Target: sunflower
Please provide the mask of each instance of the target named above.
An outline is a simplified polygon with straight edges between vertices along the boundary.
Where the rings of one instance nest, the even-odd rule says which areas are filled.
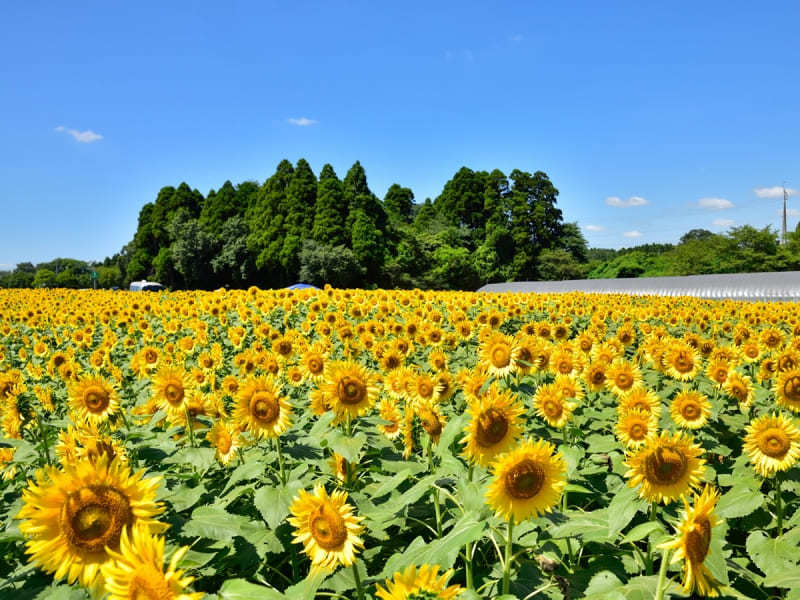
[[[550,426],[557,428],[562,428],[571,417],[572,413],[578,404],[569,401],[561,395],[556,387],[552,383],[538,387],[533,399],[533,405],[536,411],[536,414],[545,419]]]
[[[620,415],[615,428],[618,440],[630,449],[638,448],[645,444],[648,438],[657,433],[657,419],[650,413],[641,410],[635,409],[626,412]]]
[[[340,565],[349,566],[356,561],[356,553],[364,546],[360,536],[365,529],[361,523],[363,518],[353,514],[353,507],[347,503],[347,493],[338,489],[329,495],[322,484],[317,484],[312,494],[301,489],[290,505],[291,517],[287,520],[295,529],[294,542],[303,544],[305,554],[311,559],[312,571],[322,570],[331,571]]]
[[[618,395],[622,395],[629,392],[634,386],[641,383],[641,372],[635,365],[623,359],[615,359],[607,369],[605,384],[608,389]]]
[[[729,373],[732,369],[731,365],[728,361],[721,359],[710,360],[706,369],[706,374],[712,381],[721,386],[726,382]]]
[[[790,469],[800,459],[800,430],[792,419],[780,414],[762,416],[752,421],[746,428],[743,448],[757,473],[763,477],[768,477],[778,472]]]
[[[460,585],[446,586],[447,582],[453,573],[452,569],[440,574],[438,565],[423,564],[420,568],[413,564],[401,572],[395,572],[392,579],[385,580],[384,587],[377,585],[376,590],[377,597],[382,600],[451,600],[463,593],[463,589]]]
[[[528,439],[509,452],[498,457],[491,467],[493,478],[486,495],[486,501],[498,516],[508,519],[513,517],[516,522],[520,522],[532,516],[538,516],[550,511],[559,501],[566,482],[566,463],[562,456],[549,441]]]
[[[291,422],[291,407],[285,397],[280,395],[280,391],[272,375],[251,377],[241,387],[237,395],[237,402],[233,417],[236,422],[242,425],[256,437],[260,439],[278,437],[287,430]]]
[[[701,456],[702,448],[694,443],[692,438],[681,432],[673,433],[663,432],[658,436],[654,436],[648,439],[645,445],[627,458],[625,463],[629,468],[625,475],[631,488],[640,485],[639,496],[651,502],[669,503],[688,494],[691,488],[697,486],[704,472],[704,460]]]
[[[102,571],[109,600],[200,600],[205,594],[201,592],[184,592],[185,588],[191,584],[193,577],[183,577],[183,571],[177,569],[177,565],[189,549],[188,546],[181,547],[173,553],[165,573],[164,570],[164,553],[165,541],[163,537],[153,537],[148,528],[139,524],[131,529],[131,535],[123,529],[119,543],[119,551],[110,550],[108,554],[112,560],[103,565]]]
[[[350,477],[349,470],[351,467],[349,461],[343,456],[335,452],[334,452],[327,462],[332,472],[339,481],[343,482],[347,482],[349,475]],[[358,465],[353,465],[354,467]]]
[[[674,379],[682,381],[688,381],[694,378],[700,370],[701,359],[697,350],[683,342],[677,342],[670,347],[663,357],[664,364],[666,368],[666,373]]]
[[[618,407],[618,411],[621,415],[634,410],[639,410],[652,414],[657,421],[660,416],[662,407],[659,396],[654,392],[642,386],[636,386],[630,392],[619,399]]]
[[[723,388],[728,395],[734,398],[738,401],[740,407],[744,409],[749,407],[752,403],[754,399],[754,387],[750,377],[741,375],[735,371],[731,371],[728,376]]]
[[[118,460],[108,461],[107,455],[103,455],[95,462],[81,461],[73,465],[68,464],[61,470],[51,467],[39,470],[22,495],[24,504],[16,518],[21,519],[20,531],[29,538],[26,552],[31,555],[31,560],[57,579],[66,578],[70,584],[78,580],[88,588],[93,585],[102,565],[111,559],[106,549],[118,550],[122,531],[127,527],[140,523],[155,529],[163,528],[154,518],[165,509],[154,500],[161,477],[142,479],[143,470],[134,474]]]
[[[794,412],[800,412],[800,370],[785,371],[779,375],[774,389],[777,404]]]
[[[212,427],[207,434],[206,438],[216,450],[216,457],[221,464],[228,465],[238,449],[240,449],[243,445],[241,434],[233,424],[219,419]]]
[[[695,494],[692,508],[684,498],[684,509],[677,530],[677,536],[672,540],[661,544],[659,548],[676,551],[671,562],[684,561],[683,591],[688,594],[695,592],[703,596],[713,597],[718,596],[719,583],[715,580],[704,563],[710,552],[710,546],[714,530],[722,521],[713,513],[720,494],[707,484],[700,495]]]
[[[495,457],[512,447],[521,431],[520,417],[525,411],[510,390],[500,390],[493,384],[481,398],[475,398],[470,401],[467,411],[471,418],[465,429],[465,434],[462,440],[465,445],[463,453],[466,458],[483,466],[488,466]]]
[[[82,419],[97,424],[107,421],[110,416],[119,410],[119,405],[117,393],[109,382],[101,376],[83,376],[69,388],[69,397],[71,410]]]
[[[440,437],[446,423],[446,419],[433,405],[428,403],[418,402],[415,407],[415,411],[420,420],[421,425],[428,435],[433,443],[438,443]]]
[[[677,394],[670,405],[670,414],[674,422],[681,428],[698,429],[705,425],[711,412],[711,403],[705,395],[693,390],[685,390]]]
[[[552,385],[557,393],[563,398],[567,399],[571,398],[577,400],[583,400],[585,393],[580,381],[577,377],[569,375],[557,375]]]
[[[186,403],[189,393],[193,390],[195,385],[189,373],[183,368],[176,366],[164,366],[158,371],[153,379],[154,397],[158,407],[169,415],[174,416],[185,411]]]
[[[607,375],[608,363],[601,361],[593,361],[588,365],[583,374],[584,380],[589,390],[596,392],[602,391],[605,387]]]
[[[479,352],[479,363],[491,375],[498,377],[503,377],[513,372],[519,351],[513,338],[498,332],[493,332],[481,345]]]
[[[325,358],[323,353],[318,347],[313,347],[305,352],[301,358],[300,365],[305,378],[315,382],[321,381],[324,375],[325,365]]]
[[[321,388],[330,402],[331,406],[335,412],[341,415],[347,412],[352,418],[367,413],[375,402],[379,391],[376,376],[364,367],[354,362],[341,362],[330,365],[327,371],[325,380]]]
[[[388,398],[384,398],[380,403],[378,408],[380,418],[388,423],[378,425],[379,431],[389,439],[393,440],[400,436],[401,430],[402,415],[394,401]]]

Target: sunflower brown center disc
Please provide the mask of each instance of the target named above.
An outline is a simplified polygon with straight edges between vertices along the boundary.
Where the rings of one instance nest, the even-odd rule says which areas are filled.
[[[508,494],[517,499],[528,499],[534,497],[543,487],[545,480],[545,473],[541,465],[529,459],[524,459],[509,470],[505,477],[505,487]]]
[[[425,430],[430,436],[435,437],[440,435],[443,429],[441,422],[436,414],[431,411],[426,411],[422,416],[422,425]]]
[[[338,382],[337,389],[337,394],[341,402],[345,404],[352,405],[358,404],[366,397],[366,389],[363,383],[359,380],[350,376],[345,376]]]
[[[504,439],[508,430],[508,421],[501,411],[493,407],[491,407],[481,413],[478,419],[475,439],[478,444],[483,447],[489,447],[495,445]]]
[[[312,374],[317,375],[321,373],[323,369],[323,364],[321,360],[315,357],[310,359],[307,364],[308,369]]]
[[[621,389],[627,389],[633,384],[633,379],[626,373],[620,373],[616,378],[616,385]]]
[[[509,348],[504,345],[494,346],[491,352],[491,360],[493,365],[497,368],[501,368],[506,367],[510,363],[511,355]]]
[[[764,454],[773,458],[782,458],[788,451],[790,447],[790,443],[784,431],[778,428],[770,428],[760,434],[758,439],[759,443],[759,448]]]
[[[271,394],[262,391],[260,392],[255,392],[251,400],[251,412],[257,419],[266,423],[271,423],[277,419],[280,409],[278,402]]]
[[[693,362],[689,356],[685,352],[681,351],[678,354],[674,362],[674,366],[679,372],[684,373],[690,371],[693,367]]]
[[[645,437],[647,432],[647,428],[640,423],[636,423],[632,425],[629,431],[629,437],[637,441],[641,440]]]
[[[329,551],[337,549],[341,547],[347,538],[347,532],[344,520],[336,510],[325,503],[316,508],[309,516],[309,528],[316,542],[324,549]]]
[[[682,414],[685,419],[690,420],[696,420],[700,413],[700,409],[696,404],[692,403],[688,403],[683,406],[682,410]]]
[[[153,350],[152,349],[146,351],[144,356],[145,360],[148,364],[152,364],[156,362],[158,358],[158,354]]]
[[[711,537],[711,525],[708,519],[698,519],[693,526],[686,534],[685,544],[686,552],[690,562],[696,565],[702,563],[706,557],[708,553]]]
[[[591,380],[594,385],[600,385],[604,383],[606,378],[604,373],[601,369],[597,369],[592,372],[591,376]]]
[[[680,480],[687,470],[688,464],[688,460],[681,451],[668,447],[662,447],[657,449],[645,459],[645,471],[647,480],[652,484],[669,485],[673,484]]]
[[[119,491],[111,487],[92,484],[69,494],[61,509],[60,518],[60,529],[71,546],[91,552],[100,552],[107,546],[117,549],[122,529],[131,523],[132,515],[127,497]]]
[[[562,415],[563,411],[563,407],[561,403],[551,400],[544,401],[543,410],[547,416],[554,419],[558,418]]]
[[[166,385],[165,389],[164,394],[168,402],[173,405],[177,405],[183,400],[184,396],[184,391],[183,386],[177,383],[171,382]]]
[[[108,407],[109,403],[109,395],[105,390],[98,386],[91,386],[84,392],[84,404],[89,411],[93,413],[100,413]]]
[[[793,376],[788,378],[785,382],[783,386],[783,390],[786,398],[794,402],[800,402],[800,376]]]

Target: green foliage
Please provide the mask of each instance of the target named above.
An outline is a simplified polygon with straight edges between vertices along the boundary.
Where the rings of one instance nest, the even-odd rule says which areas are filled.
[[[312,240],[306,240],[300,253],[300,268],[299,277],[302,281],[319,286],[329,283],[335,287],[357,287],[363,284],[365,271],[357,259],[352,250],[342,245],[332,246],[321,244]]]

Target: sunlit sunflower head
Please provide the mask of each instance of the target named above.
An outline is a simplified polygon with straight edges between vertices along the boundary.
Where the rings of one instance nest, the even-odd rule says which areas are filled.
[[[577,404],[568,400],[561,395],[556,387],[552,384],[547,384],[539,387],[536,392],[533,398],[533,404],[537,415],[545,419],[550,426],[557,428],[562,428],[570,419]]]
[[[77,382],[70,386],[69,391],[70,408],[79,419],[97,424],[107,421],[109,417],[119,410],[118,396],[110,382],[100,376],[81,376]]]
[[[636,385],[641,383],[641,373],[637,366],[623,359],[616,359],[609,366],[606,371],[606,378],[605,382],[607,389],[618,395],[622,395],[631,391]]]
[[[495,457],[513,447],[521,431],[520,417],[524,412],[523,407],[510,390],[500,390],[493,384],[481,398],[474,398],[469,402],[468,411],[471,418],[465,429],[465,434],[462,440],[465,444],[464,453],[467,459],[487,467]]]
[[[154,499],[161,477],[142,479],[142,471],[132,474],[129,468],[116,460],[108,462],[107,456],[102,456],[97,462],[81,461],[60,470],[51,467],[38,471],[34,481],[30,481],[22,496],[24,504],[16,518],[21,519],[20,531],[28,537],[26,552],[31,555],[31,560],[57,579],[66,578],[69,583],[79,582],[90,588],[95,582],[101,566],[111,559],[106,549],[118,550],[122,530],[139,522],[154,529],[164,528],[154,518],[164,510]]]
[[[446,420],[444,416],[433,404],[421,402],[416,402],[415,411],[420,420],[422,427],[431,439],[433,443],[437,443],[446,424]]]
[[[430,403],[434,400],[436,384],[433,376],[427,373],[418,373],[414,378],[412,386],[414,400],[425,403]]]
[[[618,409],[618,413],[623,414],[634,410],[638,410],[652,414],[657,421],[660,416],[662,408],[660,398],[655,392],[640,385],[635,387],[627,394],[619,398]]]
[[[408,567],[403,571],[394,573],[392,579],[385,580],[384,586],[376,585],[376,596],[381,600],[451,600],[457,597],[464,591],[460,585],[447,586],[447,582],[453,574],[452,569],[440,574],[438,565],[431,565],[425,564],[419,567],[412,565]]]
[[[322,380],[324,375],[326,361],[323,352],[317,348],[311,348],[302,355],[300,366],[305,378],[311,381],[318,382]]]
[[[571,399],[579,401],[583,399],[585,395],[585,393],[580,381],[577,377],[570,375],[557,375],[553,383],[553,386],[556,392],[566,400]]]
[[[340,565],[349,566],[355,562],[357,553],[363,546],[363,541],[360,536],[365,529],[361,523],[363,517],[355,516],[353,507],[347,503],[347,493],[338,489],[329,495],[323,485],[318,484],[311,494],[301,489],[291,504],[289,522],[295,529],[293,541],[303,545],[305,554],[310,558],[313,570],[332,571]]]
[[[173,416],[185,411],[186,403],[190,394],[194,389],[196,385],[189,372],[179,366],[168,365],[159,369],[153,379],[154,397],[160,409],[165,411],[168,415]]]
[[[635,449],[640,447],[645,444],[648,438],[657,434],[657,420],[651,413],[636,409],[621,414],[616,425],[616,432],[618,440],[629,449]]]
[[[513,338],[497,331],[489,336],[481,345],[479,352],[479,361],[483,368],[490,374],[497,377],[503,377],[513,372],[515,368],[515,363],[518,353],[518,349]]]
[[[734,371],[730,371],[723,388],[728,395],[736,399],[740,407],[746,408],[753,404],[754,397],[754,387],[752,381],[749,376],[744,376]]]
[[[704,469],[705,460],[701,458],[702,448],[694,443],[693,439],[682,432],[673,433],[661,432],[660,436],[654,436],[648,439],[645,445],[627,457],[625,464],[630,468],[626,474],[630,488],[640,486],[639,495],[650,502],[668,503],[684,497],[689,493],[690,489],[699,485]]]
[[[228,465],[239,449],[244,445],[240,430],[234,424],[219,419],[211,428],[205,437],[215,449],[216,457],[218,461],[224,465]]]
[[[354,362],[342,362],[329,365],[322,388],[330,402],[332,409],[339,415],[349,414],[352,418],[365,414],[371,409],[375,402],[379,393],[376,375],[364,367]]]
[[[676,342],[671,345],[662,358],[667,374],[674,379],[682,381],[688,381],[694,378],[700,370],[701,362],[701,358],[698,351],[685,342]]]
[[[731,364],[727,360],[721,359],[713,359],[715,360],[710,360],[706,368],[706,375],[715,383],[722,386],[725,382],[732,368]]]
[[[243,383],[237,395],[237,401],[233,416],[235,421],[241,425],[255,437],[260,439],[278,437],[288,429],[291,423],[291,406],[282,394],[276,381],[272,375],[251,377]]]
[[[672,562],[684,561],[683,591],[688,594],[696,593],[705,597],[718,597],[720,584],[715,580],[704,563],[710,552],[710,547],[715,527],[722,523],[713,510],[719,498],[719,493],[707,484],[700,495],[694,494],[693,507],[684,499],[684,509],[681,515],[675,538],[660,545],[659,548],[675,550]]]
[[[794,412],[800,412],[800,369],[796,369],[780,373],[775,384],[774,390],[776,397],[776,403],[780,406],[787,408]]]
[[[539,367],[538,349],[540,345],[538,338],[533,335],[521,335],[516,338],[517,355],[514,360],[514,369],[522,374],[537,371]]]
[[[711,403],[705,395],[693,390],[686,390],[678,393],[672,401],[670,407],[670,414],[674,422],[681,428],[698,429],[704,426],[707,422],[711,412]]]
[[[601,361],[592,361],[584,371],[583,376],[585,382],[588,389],[594,392],[599,392],[605,389],[606,381],[607,377],[608,363]]]
[[[492,480],[486,495],[486,501],[498,516],[508,519],[512,517],[517,522],[549,512],[559,501],[566,482],[566,463],[561,455],[549,441],[528,439],[510,451],[498,457],[492,465]]]
[[[794,420],[781,414],[765,415],[755,419],[747,426],[743,449],[758,474],[764,477],[768,477],[778,472],[787,470],[796,464],[800,455],[800,432]]]
[[[391,440],[397,439],[401,435],[402,421],[402,415],[394,400],[389,398],[384,398],[379,405],[379,417],[388,423],[379,423],[378,428],[381,433]]]
[[[105,581],[105,590],[109,595],[107,600],[199,600],[204,596],[203,592],[185,592],[186,588],[191,584],[194,578],[184,576],[182,571],[177,568],[180,561],[189,549],[188,546],[181,547],[173,553],[166,570],[164,570],[164,538],[154,536],[147,527],[138,524],[131,528],[130,535],[125,528],[120,536],[119,551],[109,550],[109,556],[113,559],[102,565],[102,574]]]

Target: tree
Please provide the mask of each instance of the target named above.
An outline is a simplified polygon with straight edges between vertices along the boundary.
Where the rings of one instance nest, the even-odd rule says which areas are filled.
[[[318,180],[317,199],[312,232],[313,239],[325,245],[334,246],[345,245],[350,236],[345,227],[348,215],[348,207],[344,200],[342,183],[338,178],[333,168],[329,163],[323,166]]]
[[[474,290],[481,284],[471,260],[470,252],[467,248],[444,245],[436,249],[433,254],[433,267],[429,273],[427,282],[433,289],[449,289]]]
[[[366,270],[369,280],[375,281],[384,261],[384,240],[383,235],[376,223],[366,211],[358,208],[355,212],[351,235],[353,253],[358,261]]]
[[[581,279],[584,275],[584,270],[573,254],[566,250],[562,249],[545,249],[539,253],[537,269],[541,280],[570,280]]]
[[[47,288],[56,286],[56,272],[46,268],[41,268],[36,271],[33,281],[33,287],[38,288],[47,287]]]
[[[205,231],[199,221],[194,218],[186,219],[188,212],[180,211],[174,216],[169,228],[171,237],[175,240],[170,246],[169,251],[174,268],[182,277],[184,286],[191,289],[202,289],[214,286],[210,262],[215,253],[215,239]]]
[[[395,183],[391,185],[386,194],[383,201],[384,207],[390,219],[407,224],[411,222],[412,208],[413,207],[414,195],[411,189]]]
[[[287,279],[280,261],[280,254],[283,248],[284,238],[284,218],[280,207],[285,206],[287,190],[293,174],[294,168],[290,162],[284,159],[278,165],[275,173],[263,184],[258,193],[247,219],[250,232],[248,243],[250,250],[256,257],[256,264],[270,279],[278,284],[285,283]]]
[[[364,287],[364,277],[366,272],[351,250],[342,245],[334,246],[319,243],[313,240],[305,240],[300,255],[301,266],[299,276],[301,281],[321,287],[327,283],[335,287]]]
[[[484,172],[476,172],[466,167],[462,167],[444,186],[442,192],[435,200],[434,204],[438,213],[448,219],[449,223],[457,227],[464,227],[470,232],[470,250],[476,247],[483,241],[486,216],[484,212],[486,178],[488,174]]]
[[[316,205],[317,185],[317,180],[307,161],[301,158],[297,163],[279,207],[279,211],[283,215],[284,233],[283,243],[280,254],[280,262],[290,280],[296,279],[300,264],[299,255],[303,240],[311,237]]]
[[[220,250],[211,262],[212,269],[216,276],[215,288],[218,285],[230,285],[243,288],[253,277],[255,273],[255,261],[248,249],[247,240],[250,232],[244,216],[236,216],[229,219],[223,224],[220,236],[221,244]]]
[[[704,229],[700,228],[698,229],[693,229],[683,235],[680,239],[680,244],[682,244],[693,241],[702,241],[710,239],[714,237],[714,235],[711,231]]]

